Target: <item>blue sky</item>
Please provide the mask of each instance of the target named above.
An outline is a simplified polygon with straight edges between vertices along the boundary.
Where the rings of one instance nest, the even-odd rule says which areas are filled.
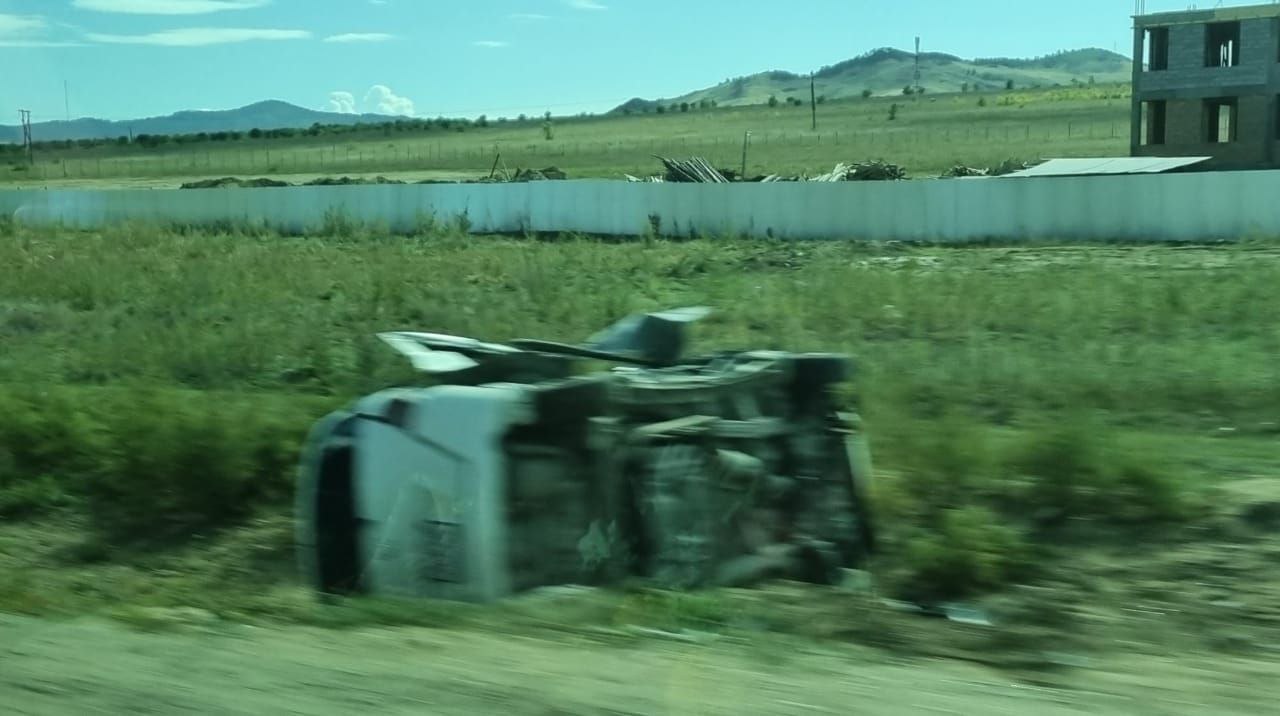
[[[1033,56],[1091,45],[1130,54],[1131,0],[0,0],[0,124],[16,123],[18,107],[32,108],[35,121],[64,118],[63,85],[69,83],[71,115],[121,119],[167,114],[182,109],[226,109],[265,99],[279,99],[312,108],[439,116],[507,116],[606,110],[632,97],[672,96],[731,77],[774,68],[803,72],[887,45],[908,49],[919,34],[926,49],[965,56]],[[1188,0],[1147,0],[1148,12],[1186,9]]]

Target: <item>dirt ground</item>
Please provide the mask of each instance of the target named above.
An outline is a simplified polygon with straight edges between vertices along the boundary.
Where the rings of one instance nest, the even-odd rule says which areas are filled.
[[[423,713],[442,714],[897,714],[1256,714],[1271,711],[1280,695],[1280,662],[1164,657],[1102,663],[1073,671],[1066,686],[1052,688],[1021,683],[999,673],[956,661],[894,660],[871,650],[788,641],[679,643],[657,638],[621,647],[582,637],[548,638],[414,628],[386,628],[339,632],[300,627],[254,627],[199,620],[159,632],[143,632],[106,621],[48,621],[22,617],[0,617],[0,700],[9,714],[172,713],[255,714]]]

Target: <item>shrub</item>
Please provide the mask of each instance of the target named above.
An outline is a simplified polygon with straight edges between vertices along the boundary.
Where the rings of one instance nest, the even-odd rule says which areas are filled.
[[[292,491],[291,476],[301,438],[308,426],[305,418],[291,411],[260,402],[229,401],[183,393],[147,391],[130,396],[103,417],[108,438],[99,461],[82,485],[87,509],[94,524],[105,534],[124,541],[178,538],[203,530],[224,526],[243,518],[265,502],[283,502]]]
[[[1039,525],[1056,525],[1068,520],[1088,520],[1131,525],[1168,522],[1187,517],[1194,506],[1194,500],[1177,471],[1161,463],[1151,451],[1142,450],[1140,445],[1119,443],[1107,438],[1106,427],[1078,416],[1032,432],[1023,439],[1010,460],[1010,466],[1018,486],[1010,495],[1018,502],[1013,507],[1021,510]]]
[[[925,421],[881,415],[874,420],[878,434],[872,436],[879,463],[899,466],[899,472],[877,477],[872,496],[879,524],[885,529],[883,563],[890,590],[907,599],[930,601],[960,598],[1000,587],[1030,574],[1031,557],[1048,558],[1046,550],[1065,536],[1061,529],[1068,522],[1089,525],[1093,535],[1127,540],[1129,528],[1155,526],[1193,517],[1200,503],[1179,474],[1164,467],[1154,451],[1140,443],[1113,441],[1104,427],[1085,417],[1071,417],[1016,434],[1009,444],[1000,447],[978,421],[950,414]]]
[[[337,238],[352,238],[358,233],[359,227],[357,222],[352,219],[344,212],[338,209],[329,208],[325,212],[320,230],[322,236]]]
[[[927,602],[965,597],[975,593],[1005,586],[1025,567],[1028,548],[1019,531],[988,508],[977,504],[943,510],[936,528],[912,530],[907,539],[900,569],[906,573],[898,584],[898,593],[908,599]]]
[[[0,518],[32,515],[69,502],[67,488],[75,476],[84,474],[93,468],[103,443],[96,425],[61,391],[45,392],[24,390],[16,392],[0,392]]]
[[[295,402],[259,398],[230,400],[209,394],[174,391],[62,388],[45,393],[0,391],[0,517],[19,517],[74,503],[81,504],[97,528],[108,538],[128,541],[177,537],[235,522],[265,503],[284,503],[292,493],[292,477],[303,435],[316,416]]]

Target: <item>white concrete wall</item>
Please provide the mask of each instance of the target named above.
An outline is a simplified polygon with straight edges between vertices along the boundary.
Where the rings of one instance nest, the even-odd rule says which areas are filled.
[[[322,226],[327,211],[341,211],[352,221],[384,224],[391,230],[409,229],[425,214],[446,222],[465,212],[475,233],[539,231],[621,235],[640,235],[657,215],[662,233],[670,235],[710,234],[758,237],[952,241],[1027,239],[1089,240],[1110,239],[1207,240],[1280,235],[1280,171],[1086,177],[1012,178],[876,182],[697,185],[683,184],[640,184],[600,180],[511,184],[446,184],[187,190],[62,190],[0,191],[0,211],[26,223],[94,227],[128,219],[196,224],[233,221],[260,222],[289,231],[304,231]]]

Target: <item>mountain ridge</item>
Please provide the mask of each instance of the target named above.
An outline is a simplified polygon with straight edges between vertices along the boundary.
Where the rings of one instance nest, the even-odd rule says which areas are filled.
[[[57,120],[32,123],[33,137],[36,141],[58,141],[88,139],[112,139],[131,135],[174,135],[239,131],[287,129],[303,129],[317,123],[347,125],[359,123],[381,123],[405,118],[379,114],[349,114],[308,109],[280,100],[270,99],[227,110],[183,110],[167,115],[125,120],[106,120],[89,117],[70,120]],[[0,125],[0,142],[21,142],[21,127]]]
[[[1034,58],[983,58],[967,59],[941,52],[920,52],[921,86],[929,93],[996,90],[1005,88],[1010,81],[1019,88],[1093,82],[1122,82],[1131,79],[1131,59],[1101,48],[1083,48],[1058,52]],[[901,95],[905,87],[915,83],[916,54],[891,47],[880,47],[853,58],[822,67],[813,73],[817,94],[832,100],[862,96],[865,91],[875,96]],[[614,109],[614,113],[651,112],[660,106],[713,102],[718,106],[742,106],[767,103],[772,96],[784,102],[790,94],[807,103],[809,98],[809,75],[775,69],[729,79],[715,85],[671,98],[648,99],[634,98]]]

